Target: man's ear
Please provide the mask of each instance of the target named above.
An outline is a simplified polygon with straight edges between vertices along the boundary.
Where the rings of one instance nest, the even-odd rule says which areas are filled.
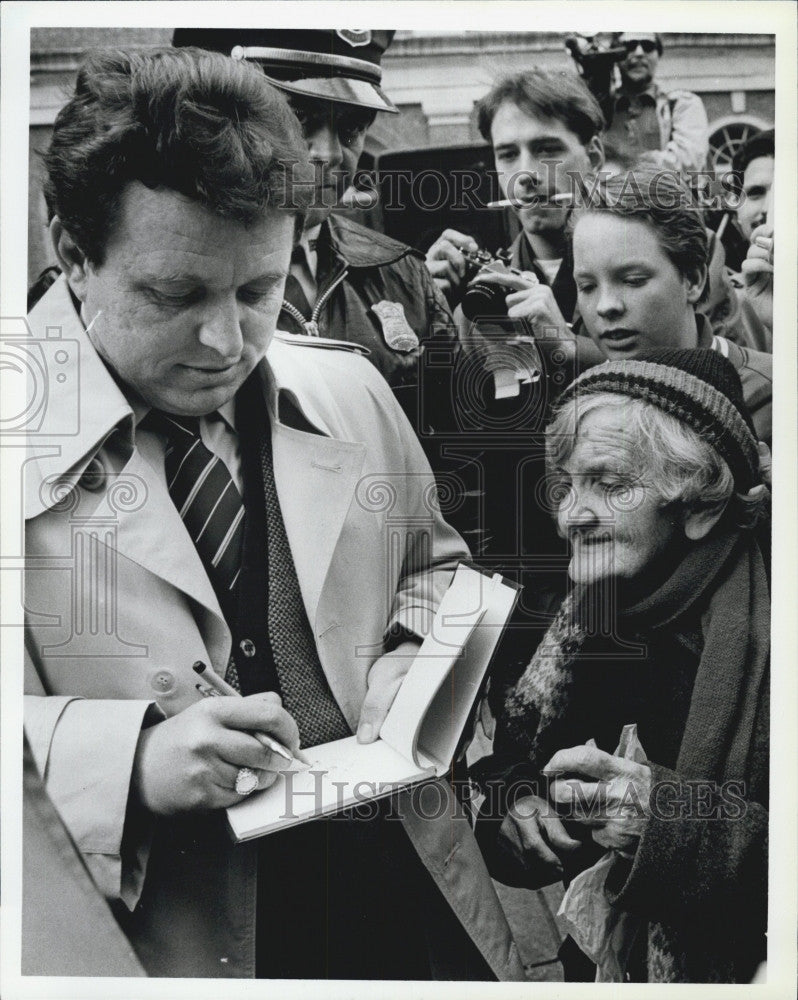
[[[62,224],[58,216],[54,216],[49,227],[50,238],[60,266],[67,279],[72,290],[79,300],[84,301],[86,296],[89,265],[85,255],[77,245]]]
[[[601,139],[598,135],[594,135],[585,147],[586,152],[589,160],[591,169],[593,173],[597,173],[603,168],[605,160],[604,147]]]
[[[724,503],[709,509],[704,509],[687,513],[684,517],[683,527],[686,537],[694,542],[705,538],[718,522],[726,508],[726,504]]]
[[[705,264],[694,270],[695,271],[686,277],[687,285],[687,299],[689,303],[694,304],[698,302],[701,296],[708,277],[708,266]]]

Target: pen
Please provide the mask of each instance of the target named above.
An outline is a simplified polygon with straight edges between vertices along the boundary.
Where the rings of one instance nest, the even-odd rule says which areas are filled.
[[[504,199],[487,203],[486,207],[489,209],[498,209],[508,207],[515,207],[519,208],[528,207],[535,207],[550,202],[564,204],[572,201],[573,197],[571,193],[567,192],[562,192],[547,197],[543,196],[538,197],[536,201],[526,202],[518,200]]]
[[[228,696],[241,697],[241,693],[227,683],[224,679],[212,672],[206,672],[206,665],[201,661],[196,661],[193,666],[193,670],[204,679],[205,684],[199,683],[195,685],[198,691],[205,697]],[[292,754],[290,750],[269,735],[257,731],[252,734],[263,746],[289,762],[295,759],[309,767],[311,763],[299,750]]]

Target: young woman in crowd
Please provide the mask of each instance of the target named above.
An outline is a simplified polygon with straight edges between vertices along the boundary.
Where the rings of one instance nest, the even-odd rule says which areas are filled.
[[[689,190],[674,175],[649,168],[637,168],[632,172],[610,178],[597,202],[577,208],[571,219],[573,266],[580,320],[575,330],[588,334],[604,355],[611,360],[636,358],[652,348],[704,348],[726,356],[740,375],[746,406],[752,417],[758,439],[771,445],[772,357],[715,335],[706,317],[696,308],[707,296],[708,239],[703,216]]]

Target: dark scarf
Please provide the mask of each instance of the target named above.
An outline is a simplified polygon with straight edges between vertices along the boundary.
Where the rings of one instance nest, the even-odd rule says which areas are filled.
[[[735,531],[713,535],[693,546],[668,579],[640,602],[618,612],[618,626],[623,635],[644,635],[667,629],[679,630],[679,622],[689,612],[705,606],[702,615],[703,646],[677,765],[684,776],[721,779],[745,776],[760,689],[766,672],[769,649],[769,605],[766,575],[758,546],[752,535]],[[546,730],[567,712],[570,694],[577,677],[576,665],[584,642],[611,623],[601,620],[613,606],[603,587],[576,587],[568,594],[522,676],[507,694],[505,708],[511,737],[535,760],[537,747],[545,744]]]
[[[701,619],[704,641],[676,769],[687,778],[712,778],[719,781],[748,776],[749,752],[753,739],[756,713],[769,664],[770,608],[768,584],[764,564],[757,542],[749,533],[733,532],[708,539],[691,551],[674,575],[653,595],[627,611],[623,619],[637,632],[675,628],[679,619],[700,601],[709,601]]]
[[[677,632],[690,611],[700,615],[703,643],[675,771],[685,779],[745,780],[755,798],[766,798],[767,776],[756,771],[761,762],[751,759],[756,734],[757,712],[767,712],[770,616],[768,582],[759,545],[751,533],[734,531],[713,535],[694,546],[666,581],[648,596],[618,614],[619,631],[624,635],[649,636],[667,629]],[[540,767],[538,750],[546,745],[547,731],[565,716],[577,677],[580,650],[601,624],[601,609],[611,607],[598,588],[576,587],[569,593],[520,680],[508,693],[505,705],[509,733]],[[649,981],[688,981],[686,943],[678,929],[653,921],[647,931],[647,963]],[[732,981],[734,956],[707,954],[703,960],[702,981]]]

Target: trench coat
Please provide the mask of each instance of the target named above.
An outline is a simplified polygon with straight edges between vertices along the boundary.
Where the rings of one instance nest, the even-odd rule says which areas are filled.
[[[42,433],[31,433],[25,480],[26,554],[26,732],[47,789],[98,886],[109,901],[150,976],[254,976],[257,859],[254,844],[232,845],[221,811],[159,819],[127,809],[132,766],[140,730],[186,708],[198,698],[192,664],[199,659],[223,676],[232,640],[208,577],[154,464],[136,445],[131,407],[90,343],[71,302],[65,279],[58,280],[28,316],[33,337],[50,343],[48,413]],[[329,685],[348,723],[355,730],[374,660],[382,653],[385,632],[396,623],[423,636],[455,566],[468,552],[430,500],[434,480],[420,447],[384,380],[366,360],[351,354],[290,345],[276,337],[260,370],[271,421],[275,481],[305,608]],[[438,782],[442,805],[426,818],[403,808],[405,829],[430,874],[499,979],[523,979],[517,950],[466,817],[458,810],[448,785]],[[301,414],[295,427],[282,414]]]

